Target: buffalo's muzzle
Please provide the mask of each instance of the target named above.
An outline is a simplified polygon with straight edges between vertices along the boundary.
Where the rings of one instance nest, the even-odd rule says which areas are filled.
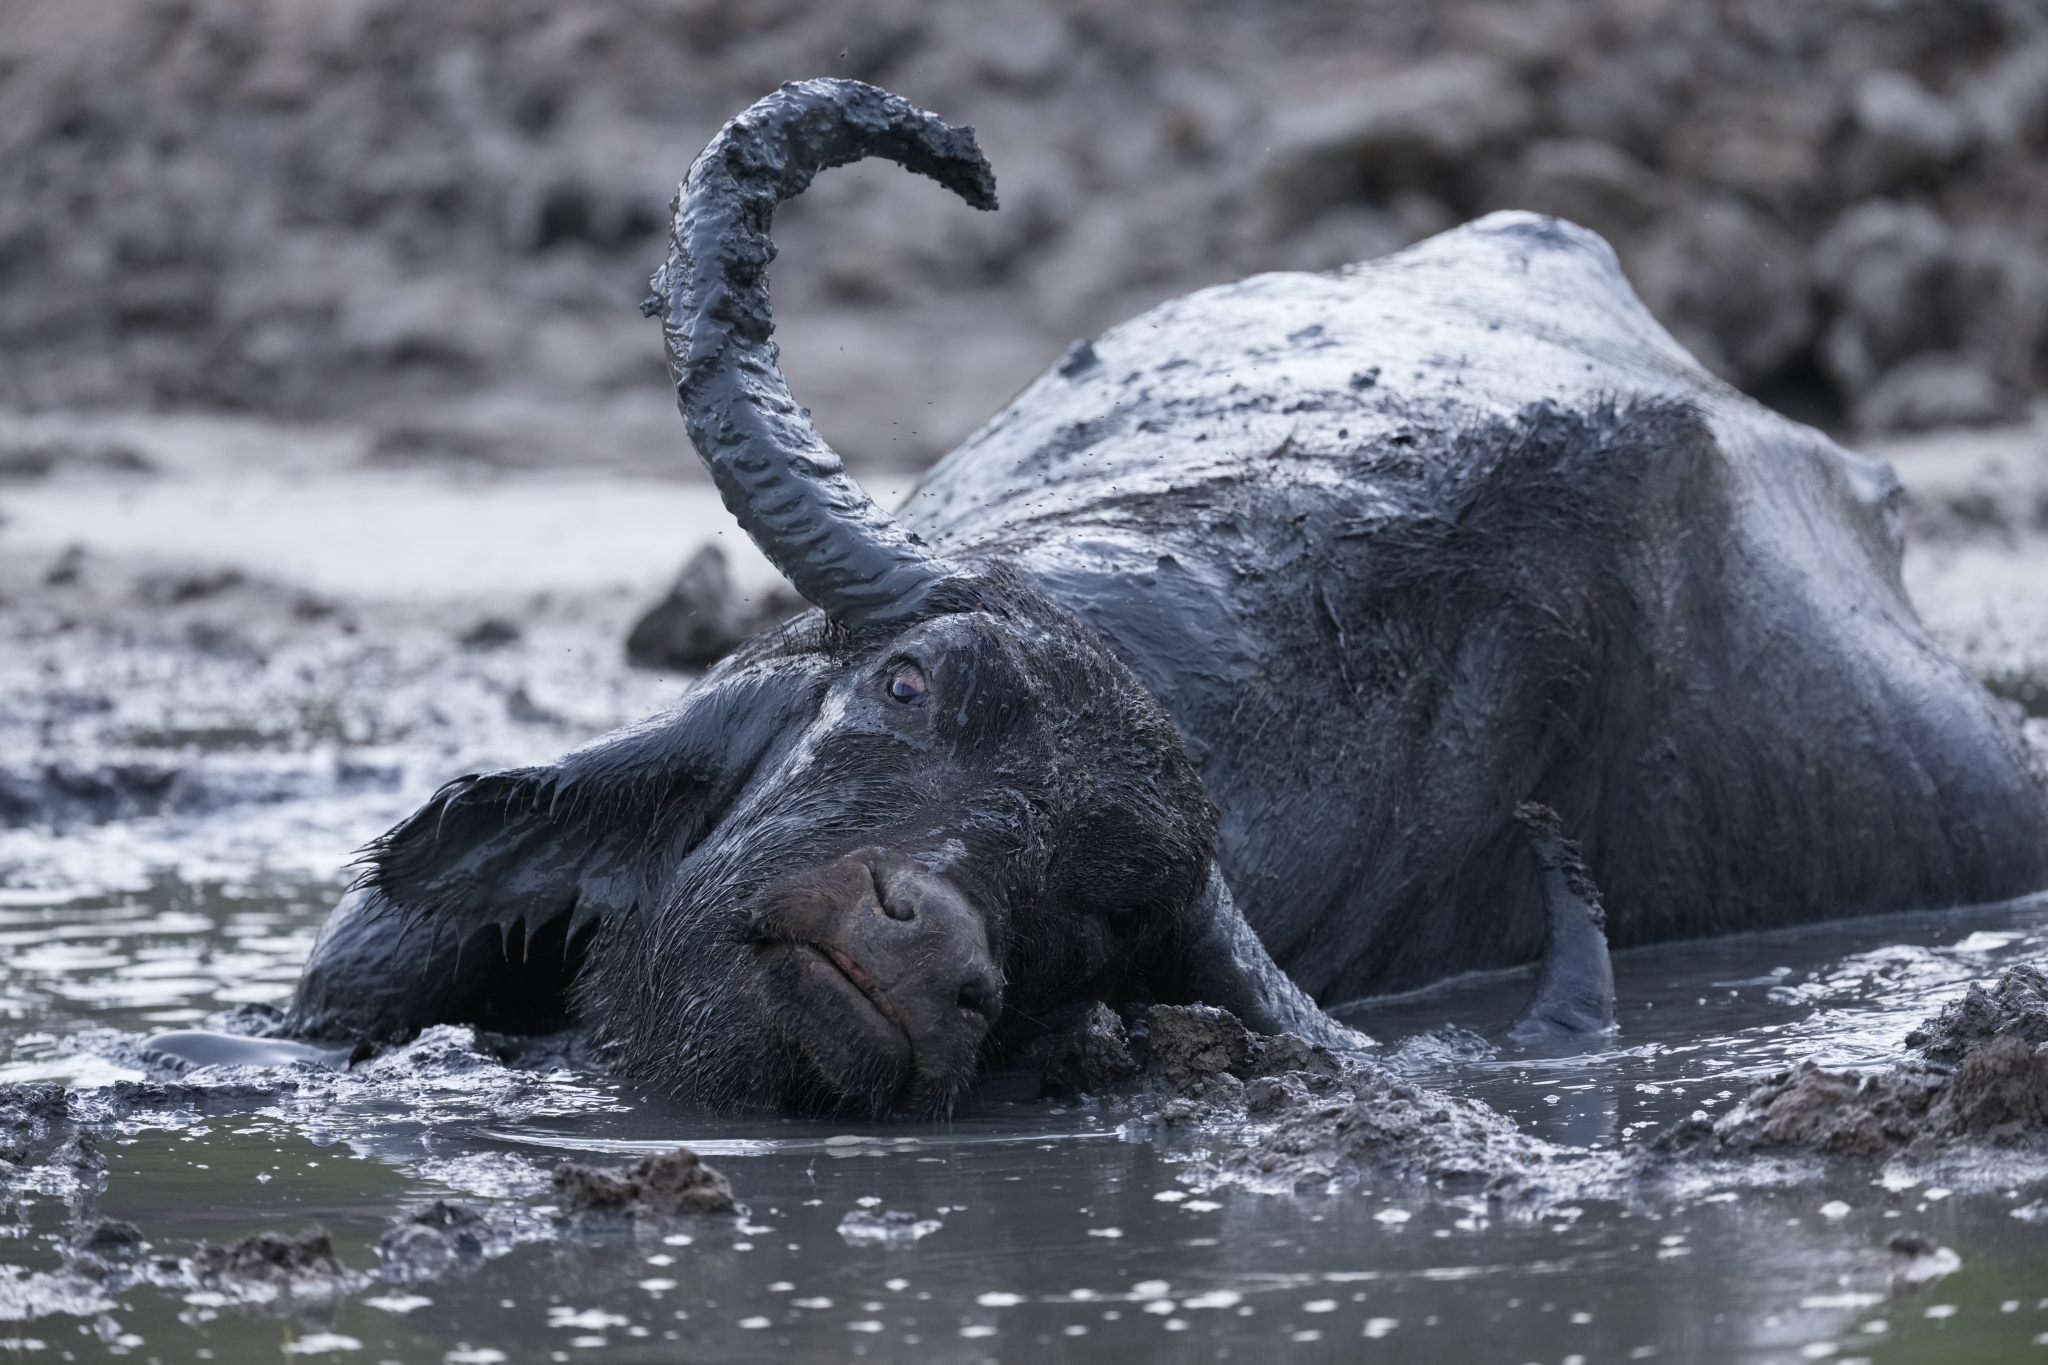
[[[1002,985],[981,913],[954,883],[895,850],[872,847],[781,877],[761,891],[749,927],[763,954],[765,975],[788,1010],[799,1041],[828,1079],[848,1092],[905,1091],[945,1096],[976,1068],[979,1046],[1001,1009]]]

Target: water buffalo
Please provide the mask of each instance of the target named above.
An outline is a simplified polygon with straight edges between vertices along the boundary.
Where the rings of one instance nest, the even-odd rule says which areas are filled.
[[[669,712],[540,767],[458,779],[370,847],[361,880],[332,915],[306,969],[287,1028],[307,1040],[395,1039],[442,1020],[531,1029],[579,1015],[612,1065],[713,1105],[906,1114],[942,1111],[987,1062],[1099,1001],[1220,1003],[1258,1026],[1342,1038],[1318,1007],[1536,959],[1557,930],[1558,899],[1585,882],[1556,840],[1582,849],[1617,945],[2011,896],[2048,884],[2048,796],[2013,721],[1927,638],[1900,585],[1899,489],[1889,470],[1753,403],[1704,371],[1643,310],[1599,237],[1553,218],[1499,213],[1377,262],[1329,274],[1270,273],[1175,300],[1071,352],[925,477],[893,517],[851,482],[777,372],[766,289],[771,212],[825,168],[880,154],[993,209],[993,177],[968,131],[858,82],[789,84],[727,124],[688,172],[652,297],[688,432],[737,520],[816,610],[740,646]]]

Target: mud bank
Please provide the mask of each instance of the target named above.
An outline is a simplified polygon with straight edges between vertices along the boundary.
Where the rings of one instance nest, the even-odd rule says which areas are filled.
[[[740,632],[787,609],[787,594],[703,481],[610,473],[417,471],[402,477],[359,463],[336,433],[252,420],[123,425],[77,420],[70,428],[133,444],[149,462],[148,473],[50,472],[0,483],[0,881],[13,886],[140,885],[152,868],[266,867],[293,875],[334,876],[360,845],[458,774],[553,759],[583,740],[662,709]],[[651,615],[670,626],[653,651],[628,649],[635,621]]]
[[[813,323],[788,337],[790,371],[840,447],[858,458],[928,463],[1075,338],[1187,288],[1274,267],[1321,268],[1373,256],[1495,207],[1556,211],[1612,236],[1652,308],[1717,371],[1756,389],[1802,388],[1881,428],[1997,419],[2039,388],[2048,45],[2038,10],[1996,3],[1567,5],[1328,3],[1093,6],[1021,0],[1000,7],[800,4],[742,11],[705,3],[367,5],[314,20],[265,0],[197,10],[129,0],[92,9],[21,10],[0,28],[7,68],[0,168],[25,187],[0,214],[9,287],[0,317],[5,399],[40,406],[139,402],[333,414],[374,408],[390,456],[493,451],[514,459],[557,438],[476,408],[474,394],[659,395],[660,361],[634,311],[683,164],[725,118],[785,79],[844,74],[884,84],[981,131],[1003,179],[1004,214],[976,224],[896,174],[843,171],[787,218],[776,288]]]
[[[30,423],[47,438],[130,450],[148,471],[53,468],[0,482],[0,876],[12,884],[86,884],[91,855],[133,868],[223,866],[231,846],[323,875],[447,779],[465,772],[550,759],[585,738],[651,713],[679,694],[704,660],[788,605],[787,590],[734,527],[706,481],[613,472],[423,469],[402,475],[363,461],[361,428],[296,426],[257,419],[112,419],[75,415]],[[2038,749],[2048,745],[2048,544],[2034,505],[2048,495],[2048,424],[1949,433],[1883,442],[1907,487],[1907,585],[1937,638],[2023,713]],[[906,479],[873,469],[861,472],[885,503],[901,495]],[[234,810],[266,812],[263,822],[237,831],[219,818]],[[60,828],[85,838],[75,849],[46,837]]]

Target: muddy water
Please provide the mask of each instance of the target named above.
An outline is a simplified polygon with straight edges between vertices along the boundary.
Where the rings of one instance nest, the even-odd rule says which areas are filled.
[[[1022,1078],[997,1077],[949,1123],[869,1127],[694,1114],[539,1054],[505,1066],[455,1031],[438,1031],[402,1054],[339,1073],[307,1067],[185,1106],[109,1119],[103,1193],[26,1192],[0,1252],[0,1349],[26,1359],[447,1361],[1265,1359],[1499,1362],[2048,1360],[2048,1224],[2013,1215],[2048,1200],[2048,1172],[2001,1161],[1917,1170],[1758,1164],[1709,1168],[1628,1193],[1505,1218],[1469,1191],[1372,1184],[1281,1195],[1186,1183],[1188,1162],[1227,1134],[1157,1128],[1132,1109],[1035,1101]],[[2009,962],[2048,959],[2048,899],[1944,915],[1901,917],[1620,955],[1621,1033],[1594,1053],[1484,1055],[1421,1041],[1388,1051],[1426,1082],[1487,1100],[1544,1138],[1606,1152],[1647,1141],[1678,1116],[1724,1109],[1748,1076],[1806,1056],[1845,1066],[1890,1060],[1913,1022]],[[197,885],[166,878],[143,892],[52,903],[18,891],[0,904],[0,1080],[57,1079],[93,1089],[73,1099],[86,1112],[147,1072],[135,1043],[243,1001],[281,1001],[336,889],[324,884]],[[79,1212],[134,1221],[159,1255],[319,1221],[367,1284],[329,1306],[240,1307],[208,1292],[143,1285],[102,1297],[56,1294],[57,1238]],[[560,1158],[619,1160],[680,1142],[693,1145],[729,1176],[747,1216],[643,1234],[560,1235],[548,1214],[546,1172]],[[492,1209],[490,1257],[433,1281],[399,1283],[375,1248],[396,1215],[438,1196]],[[1492,1033],[1512,1019],[1526,981],[1479,981],[1351,1016],[1390,1045],[1448,1022]],[[1903,1229],[1920,1232],[1960,1256],[1960,1269],[1911,1290],[1891,1285],[1885,1241]],[[838,1230],[859,1209],[914,1213],[924,1235],[867,1245]]]

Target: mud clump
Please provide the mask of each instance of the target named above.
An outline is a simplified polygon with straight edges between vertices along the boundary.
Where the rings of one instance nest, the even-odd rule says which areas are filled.
[[[132,1269],[142,1259],[149,1245],[140,1229],[132,1223],[114,1219],[100,1219],[79,1231],[65,1249],[67,1263],[74,1272],[87,1277],[102,1280],[119,1277]]]
[[[2013,1037],[2034,1045],[2048,1043],[2048,973],[2029,963],[2009,967],[1987,990],[1982,984],[1972,984],[1963,998],[1948,1005],[1905,1037],[1907,1046],[1917,1049],[1931,1060],[1952,1065],[1961,1063],[1969,1051],[1999,1037]]]
[[[1498,1193],[1522,1188],[1550,1150],[1522,1134],[1514,1122],[1483,1104],[1424,1089],[1381,1066],[1342,1056],[1291,1034],[1254,1035],[1227,1011],[1208,1006],[1158,1007],[1151,1010],[1148,1038],[1151,1068],[1179,1093],[1159,1111],[1167,1122],[1272,1120],[1270,1127],[1221,1142],[1195,1169],[1204,1176],[1277,1189],[1334,1178],[1374,1174],[1400,1178],[1471,1179]]]
[[[1204,1105],[1241,1106],[1246,1082],[1300,1071],[1303,1083],[1320,1085],[1340,1074],[1339,1059],[1327,1048],[1288,1034],[1265,1036],[1252,1033],[1229,1011],[1207,1005],[1155,1006],[1128,1027],[1105,1003],[1092,1002],[1069,1027],[1035,1044],[1028,1058],[1041,1066],[1041,1094],[1057,1097],[1106,1092],[1148,1075],[1172,1092],[1165,1114],[1171,1122],[1207,1117]]]
[[[1879,1159],[1903,1148],[1927,1132],[1928,1112],[1949,1086],[1949,1076],[1935,1068],[1909,1064],[1884,1073],[1868,1075],[1828,1070],[1810,1062],[1756,1082],[1739,1105],[1716,1122],[1689,1120],[1666,1131],[1653,1148],[1661,1152],[1707,1151],[1719,1155],[1790,1149],[1861,1159]]]
[[[69,1115],[69,1096],[63,1086],[49,1082],[37,1082],[11,1085],[0,1089],[0,1125],[24,1131],[41,1131],[53,1122],[62,1120]]]
[[[107,1165],[106,1158],[93,1131],[82,1129],[72,1134],[50,1157],[51,1164],[67,1167],[83,1180],[103,1176]]]
[[[1957,1253],[1917,1231],[1905,1231],[1891,1237],[1886,1244],[1888,1278],[1892,1289],[1911,1289],[1948,1275],[1961,1267],[1961,1260]]]
[[[739,1212],[728,1181],[685,1147],[669,1152],[649,1155],[621,1170],[607,1170],[571,1162],[560,1163],[553,1172],[553,1191],[559,1215],[565,1219],[591,1215],[641,1219],[669,1219],[694,1216],[729,1216]]]
[[[1770,1151],[1795,1151],[1871,1160],[1897,1155],[1920,1159],[1961,1141],[2048,1147],[2048,980],[2038,968],[2022,965],[2008,969],[1988,990],[1978,985],[1909,1035],[1907,1042],[1924,1050],[1927,1060],[1910,1060],[1870,1075],[1828,1070],[1810,1062],[1756,1082],[1740,1103],[1717,1121],[1693,1119],[1669,1129],[1652,1150],[1665,1154],[1731,1156]]]
[[[316,1224],[295,1236],[266,1232],[252,1235],[227,1246],[206,1244],[194,1255],[195,1268],[202,1277],[212,1279],[226,1278],[278,1282],[311,1276],[339,1277],[348,1273],[333,1251],[330,1234]]]
[[[1307,1182],[1370,1174],[1400,1178],[1455,1179],[1482,1183],[1493,1193],[1505,1193],[1525,1186],[1550,1153],[1546,1146],[1522,1134],[1513,1121],[1481,1103],[1422,1088],[1378,1066],[1346,1061],[1339,1076],[1314,1089],[1299,1071],[1256,1080],[1245,1086],[1247,1111],[1274,1113],[1280,1120],[1268,1130],[1223,1150],[1208,1165],[1211,1174],[1258,1186],[1291,1187]]]
[[[1966,1056],[1942,1102],[1940,1115],[1950,1132],[2005,1145],[2048,1136],[2048,1043],[2036,1044],[2011,1034],[1995,1038]]]
[[[1123,1023],[1105,1003],[1092,1001],[1074,1026],[1052,1040],[1042,1069],[1041,1094],[1054,1097],[1098,1092],[1135,1078],[1142,1071]]]
[[[378,1247],[382,1277],[402,1284],[434,1279],[454,1269],[481,1263],[493,1236],[485,1217],[467,1206],[439,1200],[407,1216],[380,1239]]]
[[[1253,1037],[1231,1012],[1210,1006],[1156,1006],[1150,1014],[1148,1042],[1151,1064],[1175,1087],[1184,1091],[1225,1073],[1240,1080],[1252,1075]]]
[[[1153,1006],[1148,1018],[1149,1065],[1178,1089],[1189,1090],[1226,1074],[1240,1081],[1298,1073],[1312,1081],[1326,1082],[1338,1078],[1343,1067],[1331,1049],[1291,1034],[1263,1035],[1253,1034],[1230,1011],[1200,1004],[1188,1006]]]
[[[108,1258],[125,1260],[132,1259],[146,1247],[141,1230],[134,1224],[118,1219],[101,1219],[83,1231],[73,1242],[74,1249]]]
[[[360,1287],[366,1280],[339,1261],[327,1230],[315,1224],[294,1235],[265,1232],[246,1237],[230,1245],[202,1244],[184,1265],[184,1276],[192,1283],[248,1303],[322,1301],[335,1299]]]
[[[1337,1055],[1328,1047],[1310,1042],[1296,1035],[1284,1033],[1277,1035],[1255,1037],[1255,1056],[1260,1076],[1269,1078],[1299,1075],[1312,1085],[1338,1079],[1342,1073],[1342,1065]]]
[[[632,626],[625,645],[628,663],[639,668],[696,670],[709,667],[744,640],[802,610],[806,604],[787,591],[765,590],[756,597],[743,597],[731,583],[723,553],[714,545],[706,544],[685,563],[666,596],[647,611]]]
[[[69,1116],[69,1097],[63,1086],[45,1082],[10,1085],[0,1089],[0,1162],[16,1167],[25,1165],[35,1144]]]

